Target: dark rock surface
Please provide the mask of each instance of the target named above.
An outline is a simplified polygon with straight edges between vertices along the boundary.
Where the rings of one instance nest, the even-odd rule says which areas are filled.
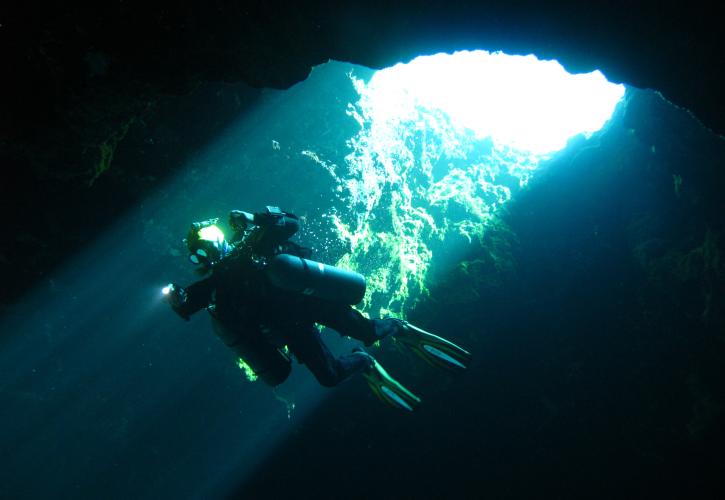
[[[212,1],[158,6],[122,1],[97,3],[83,7],[59,3],[41,8],[33,4],[0,7],[0,54],[4,68],[0,122],[0,158],[5,174],[1,191],[6,230],[0,244],[0,271],[9,280],[0,301],[10,301],[82,243],[85,233],[97,230],[122,209],[144,195],[158,179],[172,172],[181,159],[251,103],[261,87],[285,88],[307,77],[311,67],[333,58],[378,68],[428,53],[476,48],[557,59],[571,71],[602,70],[610,80],[657,90],[673,102],[692,111],[708,128],[724,133],[722,44],[719,17],[707,7],[677,2],[638,3],[602,2],[297,2],[262,1],[237,3]],[[177,107],[180,119],[204,117],[194,136],[179,137],[179,131],[164,136],[158,116]],[[211,93],[205,113],[193,108],[204,92]]]

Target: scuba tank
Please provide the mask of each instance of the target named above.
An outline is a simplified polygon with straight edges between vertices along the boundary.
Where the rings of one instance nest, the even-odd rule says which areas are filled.
[[[284,290],[311,296],[322,299],[353,305],[359,303],[364,297],[366,286],[364,277],[358,273],[288,254],[279,254],[270,259],[266,268],[265,272],[270,282],[275,286]]]
[[[277,347],[266,339],[262,331],[253,331],[246,330],[240,334],[226,327],[216,316],[213,311],[210,311],[214,332],[222,340],[226,346],[235,352],[254,372],[256,376],[268,385],[275,387],[287,379],[291,371],[291,359],[282,349]]]

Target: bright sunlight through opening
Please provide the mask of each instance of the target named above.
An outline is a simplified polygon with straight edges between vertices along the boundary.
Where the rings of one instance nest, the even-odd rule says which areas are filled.
[[[599,71],[571,76],[557,61],[539,61],[533,56],[516,56],[478,51],[417,57],[414,61],[375,72],[367,81],[349,74],[360,100],[347,106],[347,114],[358,122],[359,132],[347,142],[349,147],[344,174],[313,151],[302,152],[336,178],[339,199],[347,208],[330,214],[340,239],[348,243],[350,250],[337,265],[357,270],[367,277],[369,287],[362,308],[374,315],[405,315],[419,297],[427,295],[428,271],[437,255],[451,255],[452,241],[481,242],[489,229],[498,224],[497,211],[528,183],[538,168],[578,134],[590,135],[603,127],[624,95],[624,86],[609,83]]]
[[[414,101],[415,105],[444,111],[454,124],[471,130],[479,138],[490,137],[498,148],[507,146],[539,155],[554,152],[565,147],[567,140],[580,133],[589,134],[599,130],[610,117],[616,105],[624,94],[624,86],[609,83],[599,71],[586,74],[571,75],[556,61],[541,61],[532,56],[511,56],[498,52],[474,51],[419,57],[407,64],[401,64],[376,72],[367,87],[375,116],[384,119],[386,114],[398,114],[402,103]]]

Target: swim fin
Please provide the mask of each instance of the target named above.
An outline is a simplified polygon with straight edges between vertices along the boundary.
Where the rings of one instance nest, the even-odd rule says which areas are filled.
[[[422,401],[415,395],[390,376],[380,364],[370,355],[371,365],[363,374],[373,393],[382,401],[398,409],[413,412]]]
[[[415,326],[404,320],[397,319],[399,326],[398,332],[394,335],[394,339],[400,342],[430,364],[442,368],[454,371],[459,371],[467,369],[470,364],[472,358],[471,353],[451,342],[443,338],[425,331],[420,328]]]

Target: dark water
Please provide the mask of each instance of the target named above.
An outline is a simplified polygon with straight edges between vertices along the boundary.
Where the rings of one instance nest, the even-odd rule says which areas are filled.
[[[399,379],[423,397],[424,405],[416,415],[400,414],[378,403],[360,378],[330,390],[321,389],[301,365],[278,391],[245,381],[232,356],[214,336],[203,313],[184,324],[161,303],[158,289],[169,281],[194,281],[180,242],[190,221],[225,215],[232,208],[256,210],[275,203],[307,218],[299,241],[315,247],[317,259],[334,263],[349,247],[335,235],[330,209],[344,217],[352,216],[329,173],[300,152],[310,150],[343,173],[346,141],[359,131],[344,107],[357,99],[343,64],[318,68],[308,81],[286,92],[265,92],[260,104],[206,150],[190,157],[164,189],[128,212],[3,317],[0,358],[0,496],[4,498],[478,498],[721,498],[723,491],[723,341],[722,200],[725,145],[682,112],[652,93],[631,89],[606,130],[590,140],[576,139],[507,204],[480,243],[453,239],[435,249],[446,257],[432,263],[428,297],[415,290],[405,312],[412,321],[462,344],[474,353],[473,367],[462,377],[439,373],[387,342],[373,353]],[[328,333],[333,350],[343,353],[355,344]],[[190,127],[175,116],[168,129]],[[355,68],[361,78],[371,73]]]

